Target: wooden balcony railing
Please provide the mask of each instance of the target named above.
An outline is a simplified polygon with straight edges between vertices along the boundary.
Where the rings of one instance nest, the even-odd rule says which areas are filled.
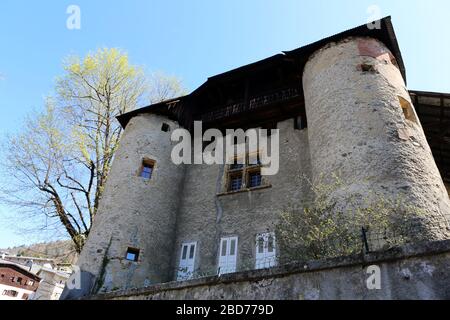
[[[209,112],[202,115],[202,121],[206,122],[226,118],[245,112],[253,110],[269,105],[293,99],[299,97],[300,95],[299,89],[294,87],[289,87],[265,93],[251,98],[246,101],[242,100],[222,107],[223,108],[217,108]]]

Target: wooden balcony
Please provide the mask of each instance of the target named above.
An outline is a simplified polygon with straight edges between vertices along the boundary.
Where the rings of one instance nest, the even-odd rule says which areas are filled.
[[[253,112],[268,106],[275,105],[279,103],[286,102],[301,98],[301,94],[299,89],[295,87],[287,87],[262,94],[248,99],[235,102],[235,103],[216,108],[212,111],[202,114],[200,119],[204,122],[212,122],[229,118],[249,112]]]

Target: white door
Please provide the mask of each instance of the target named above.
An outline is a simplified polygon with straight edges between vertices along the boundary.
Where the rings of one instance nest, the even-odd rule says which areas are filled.
[[[229,237],[227,238],[222,238],[220,245],[219,268],[219,274],[223,274],[232,273],[236,272],[237,252],[238,246],[238,237]]]
[[[257,235],[256,242],[256,262],[255,269],[263,269],[270,268],[276,266],[276,258],[275,237],[275,233],[266,233]]]
[[[192,243],[186,243],[182,245],[180,261],[177,278],[178,281],[188,280],[192,278],[194,273],[195,263],[196,246],[196,242]]]

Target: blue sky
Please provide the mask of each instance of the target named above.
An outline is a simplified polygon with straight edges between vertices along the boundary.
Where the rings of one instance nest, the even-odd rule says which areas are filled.
[[[118,47],[128,51],[132,63],[143,65],[149,70],[160,70],[180,77],[189,90],[193,90],[210,76],[262,59],[285,50],[290,50],[328,36],[365,23],[370,15],[367,10],[372,4],[380,7],[382,16],[391,15],[407,70],[408,88],[417,90],[450,92],[450,40],[450,24],[448,20],[450,0],[398,0],[394,1],[328,0],[303,1],[297,0],[208,0],[170,1],[134,0],[122,1],[90,0],[57,1],[1,0],[0,5],[0,136],[21,130],[23,117],[29,112],[43,107],[43,97],[52,93],[55,77],[62,73],[61,60],[71,54],[83,55],[100,47]],[[18,234],[4,221],[5,212],[11,214],[10,209],[0,204],[0,248],[29,242],[35,239]],[[66,8],[73,3],[81,8],[81,30],[67,30],[66,25]]]

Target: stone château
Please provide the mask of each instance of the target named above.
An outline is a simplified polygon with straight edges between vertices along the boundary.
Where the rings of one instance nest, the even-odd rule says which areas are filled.
[[[299,48],[211,77],[191,94],[136,110],[117,118],[125,130],[91,231],[78,263],[82,270],[83,295],[132,288],[141,288],[172,281],[187,280],[196,274],[234,273],[250,266],[256,269],[276,266],[278,249],[274,228],[281,212],[289,205],[297,205],[312,195],[301,177],[307,177],[313,181],[320,176],[338,172],[351,183],[346,189],[361,194],[375,191],[393,195],[403,194],[408,202],[424,210],[427,216],[421,222],[423,231],[428,233],[431,240],[442,240],[448,236],[445,226],[435,228],[437,222],[448,219],[450,203],[445,184],[450,184],[450,95],[407,90],[406,73],[390,17],[380,20],[380,28],[370,28],[364,25]],[[171,160],[172,147],[171,132],[179,127],[192,130],[194,121],[202,121],[204,129],[263,128],[280,130],[280,172],[273,176],[261,176],[259,165],[175,165]],[[337,193],[330,196],[343,205],[344,197]]]

